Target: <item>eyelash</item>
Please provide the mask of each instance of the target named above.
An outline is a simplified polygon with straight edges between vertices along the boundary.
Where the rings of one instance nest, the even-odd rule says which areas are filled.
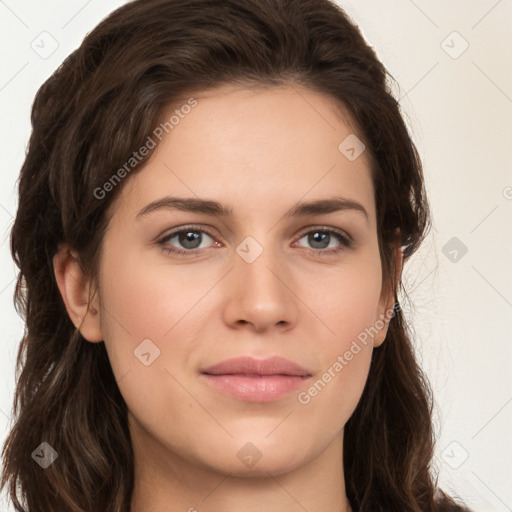
[[[199,226],[193,225],[189,225],[175,230],[161,238],[156,243],[168,254],[191,256],[199,256],[201,253],[209,248],[183,250],[167,245],[168,241],[181,233],[196,232],[204,233],[214,239],[214,236],[207,230]],[[332,228],[318,227],[313,227],[301,234],[298,240],[311,233],[321,233],[333,235],[338,239],[341,247],[328,249],[309,249],[314,253],[320,256],[333,255],[339,253],[352,247],[353,239],[348,235],[341,231]]]

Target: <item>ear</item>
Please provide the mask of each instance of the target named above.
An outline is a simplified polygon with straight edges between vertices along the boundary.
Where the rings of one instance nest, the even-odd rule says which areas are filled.
[[[385,340],[389,326],[389,322],[395,313],[394,307],[396,302],[395,291],[396,287],[399,283],[403,267],[403,251],[401,245],[398,243],[394,250],[395,266],[395,277],[391,288],[383,286],[378,309],[378,318],[376,319],[375,326],[380,331],[374,336],[373,343],[374,347],[380,346]]]
[[[100,325],[99,303],[96,292],[94,297],[90,297],[91,290],[89,281],[84,274],[80,266],[78,256],[68,245],[63,244],[53,259],[53,263],[54,271],[58,287],[70,319],[85,339],[91,342],[96,342],[103,341],[103,336]]]

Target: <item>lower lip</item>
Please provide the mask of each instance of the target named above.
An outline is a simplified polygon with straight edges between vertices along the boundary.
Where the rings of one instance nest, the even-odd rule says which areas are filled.
[[[260,402],[268,402],[276,400],[300,388],[309,377],[305,376],[274,375],[255,377],[229,374],[221,375],[217,375],[203,374],[210,384],[226,394],[243,401]]]

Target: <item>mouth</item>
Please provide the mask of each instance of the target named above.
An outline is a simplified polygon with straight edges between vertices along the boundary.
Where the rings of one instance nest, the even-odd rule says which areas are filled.
[[[212,386],[215,390],[242,401],[261,402],[268,402],[277,400],[300,388],[312,375],[299,365],[283,358],[276,357],[260,360],[249,357],[239,357],[241,358],[230,359],[201,370],[201,374],[208,384]]]

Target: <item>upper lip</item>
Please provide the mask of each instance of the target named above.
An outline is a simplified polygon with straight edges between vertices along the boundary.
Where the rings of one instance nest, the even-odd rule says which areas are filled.
[[[257,359],[245,356],[229,359],[208,367],[201,370],[202,373],[213,375],[225,375],[229,374],[236,375],[259,375],[264,376],[273,375],[308,376],[312,375],[308,371],[297,364],[282,357],[272,357],[265,359]]]

